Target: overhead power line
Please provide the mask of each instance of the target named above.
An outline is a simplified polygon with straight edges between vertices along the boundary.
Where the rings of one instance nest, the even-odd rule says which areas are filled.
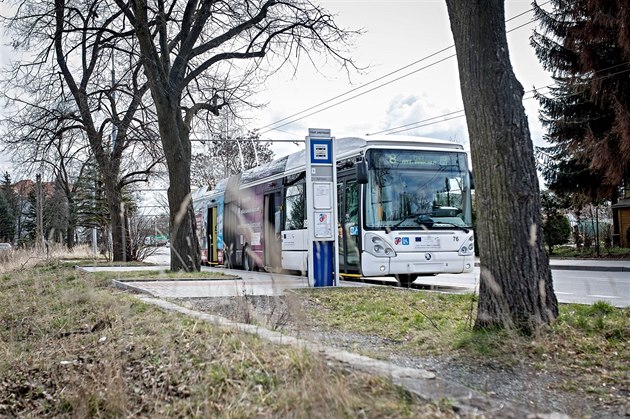
[[[373,88],[320,109],[304,115],[303,114],[355,92],[386,78],[433,57],[454,47],[454,44],[430,54],[415,61],[357,87],[318,103],[305,109],[259,128],[262,134],[272,131],[300,120],[342,104],[390,84],[400,80],[439,63],[456,56],[456,53],[421,68],[407,73],[388,82],[379,85]],[[521,13],[506,20],[507,23],[532,11],[533,7]],[[528,25],[537,19],[533,19],[506,32],[509,33],[515,30]],[[550,0],[540,5],[541,7],[550,2]],[[291,119],[300,115],[303,115],[298,118]]]
[[[340,98],[356,91],[364,88],[390,76],[400,72],[419,63],[435,56],[452,48],[455,45],[451,45],[431,54],[406,65],[368,82],[338,95],[325,100],[315,105],[271,123],[259,128],[261,130],[283,122],[289,119],[307,112],[320,106]],[[280,127],[286,125],[286,124],[269,129],[271,130],[275,130]]]
[[[385,86],[395,82],[426,69],[456,56],[456,53],[415,70],[398,77],[394,79],[376,86],[366,91],[357,94],[348,98],[302,116],[293,120],[289,121],[270,129],[260,132],[263,134],[276,129],[293,123],[305,118],[332,108],[378,89]]]
[[[379,131],[372,133],[367,133],[368,136],[386,133],[386,135],[390,135],[415,129],[463,117],[465,116],[464,114],[447,118],[449,116],[464,112],[464,109],[460,109],[455,111],[413,122]],[[535,88],[524,92],[524,96],[523,101],[535,98],[535,94],[536,92],[540,93],[541,90],[550,89],[556,86],[555,84],[551,84],[539,88]],[[588,80],[591,81],[597,81],[625,73],[630,72],[630,69],[623,70]],[[628,62],[622,63],[603,69],[597,71],[598,73],[616,68],[625,65],[630,65],[630,61]],[[567,97],[576,95],[578,93],[573,93],[562,96]],[[530,96],[526,96],[529,94],[533,94]]]

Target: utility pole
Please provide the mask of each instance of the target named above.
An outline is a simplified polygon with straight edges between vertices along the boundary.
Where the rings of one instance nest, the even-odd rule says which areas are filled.
[[[36,176],[36,221],[37,225],[36,240],[36,246],[41,252],[45,247],[43,229],[43,199],[42,189],[41,174],[37,173]]]
[[[92,248],[93,254],[96,258],[97,252],[97,237],[96,222],[92,229]],[[95,215],[97,206],[96,201],[96,193],[98,185],[98,183],[96,179],[94,182],[93,199],[94,210],[93,211]]]

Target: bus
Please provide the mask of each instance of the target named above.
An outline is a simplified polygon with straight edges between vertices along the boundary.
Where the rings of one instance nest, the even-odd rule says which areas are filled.
[[[472,182],[467,155],[460,144],[432,138],[390,135],[334,139],[337,174],[338,246],[339,274],[343,277],[375,277],[394,276],[400,283],[409,284],[422,275],[471,272],[474,268],[474,238],[472,228]],[[303,150],[222,180],[211,191],[201,187],[194,192],[193,198],[202,263],[246,270],[287,271],[306,272],[308,255],[305,203],[305,151]]]

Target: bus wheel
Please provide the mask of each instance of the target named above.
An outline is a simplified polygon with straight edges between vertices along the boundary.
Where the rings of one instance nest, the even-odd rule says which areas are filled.
[[[252,259],[250,253],[249,247],[247,245],[243,250],[243,270],[247,271],[251,271],[253,270],[253,266]]]
[[[397,280],[398,281],[400,286],[403,287],[409,288],[412,283],[418,278],[418,274],[399,274],[395,276]]]

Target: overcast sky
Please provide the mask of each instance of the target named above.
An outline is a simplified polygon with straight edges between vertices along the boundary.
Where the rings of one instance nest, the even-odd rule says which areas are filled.
[[[356,88],[355,92],[324,105],[329,106],[341,100],[348,100],[342,104],[306,117],[276,130],[261,129],[263,139],[303,139],[309,127],[330,128],[335,137],[362,135],[446,114],[463,109],[455,59],[446,57],[455,53],[453,48],[363,88],[361,86],[452,45],[453,41],[444,0],[328,0],[320,3],[337,17],[338,26],[353,29],[362,29],[364,34],[356,38],[350,54],[358,66],[367,68],[360,74],[352,73],[350,78],[336,67],[322,60],[315,69],[308,60],[303,60],[296,75],[289,68],[276,74],[267,81],[265,89],[258,94],[257,101],[268,106],[250,113],[251,128],[260,128]],[[530,0],[506,0],[506,19],[523,14],[507,23],[507,29],[524,26],[507,34],[514,72],[526,91],[551,84],[550,76],[545,73],[529,45],[529,40],[533,27]],[[404,133],[458,140],[468,148],[468,137],[464,118],[456,118]],[[534,144],[540,144],[543,133],[537,119],[538,106],[534,99],[523,101],[529,117]],[[273,146],[277,157],[298,150],[297,145],[278,143]],[[2,34],[0,63],[6,65],[9,59],[8,38]],[[348,99],[382,84],[388,84],[353,99]],[[0,169],[5,170],[9,167],[0,156]],[[393,80],[413,71],[418,71],[397,81]],[[424,70],[420,68],[444,60]],[[306,112],[312,113],[322,107]]]
[[[346,75],[324,65],[320,75],[305,61],[294,78],[289,71],[275,75],[267,84],[267,90],[259,95],[268,105],[265,109],[255,112],[255,125],[262,127],[353,89],[453,45],[445,0],[360,0],[332,0],[321,2],[328,10],[337,15],[338,25],[349,28],[361,28],[366,32],[356,39],[352,57],[360,67],[369,66],[361,75],[353,74],[350,83]],[[323,106],[328,106],[386,83],[391,83],[341,104],[272,131],[267,128],[262,129],[264,138],[303,139],[309,127],[330,128],[336,137],[373,133],[386,129],[439,116],[463,109],[455,58],[446,58],[456,53],[453,47],[435,56]],[[506,20],[521,14],[506,24],[507,30],[526,25],[507,34],[512,64],[517,77],[526,91],[551,84],[551,80],[535,56],[529,42],[534,26],[530,0],[506,0]],[[468,136],[464,118],[458,118],[402,133],[457,140],[468,146]],[[542,144],[542,130],[538,122],[538,104],[534,99],[524,100],[534,143]],[[273,147],[279,155],[294,150],[297,146],[277,145]],[[420,71],[396,81],[393,80],[416,70]],[[444,60],[425,69],[420,68]],[[321,108],[317,108],[305,113],[309,114]]]

